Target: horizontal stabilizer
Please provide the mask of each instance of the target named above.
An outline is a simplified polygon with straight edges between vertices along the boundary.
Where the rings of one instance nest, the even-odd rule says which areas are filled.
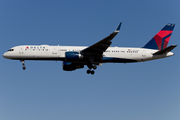
[[[158,51],[159,52],[157,52],[152,55],[156,55],[165,54],[169,52],[174,49],[177,45],[172,45],[168,47]]]

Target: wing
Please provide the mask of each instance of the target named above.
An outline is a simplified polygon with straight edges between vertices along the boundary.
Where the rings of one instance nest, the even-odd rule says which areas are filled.
[[[103,52],[105,52],[107,48],[111,45],[112,42],[111,41],[119,32],[122,22],[118,25],[118,26],[115,31],[105,38],[89,47],[81,51],[81,55],[82,54],[86,56],[94,57],[98,57],[98,58],[102,57]]]

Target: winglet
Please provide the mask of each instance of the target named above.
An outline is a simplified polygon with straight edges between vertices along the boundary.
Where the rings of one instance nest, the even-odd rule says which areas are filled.
[[[115,31],[115,32],[119,32],[122,22],[120,22],[118,26]]]

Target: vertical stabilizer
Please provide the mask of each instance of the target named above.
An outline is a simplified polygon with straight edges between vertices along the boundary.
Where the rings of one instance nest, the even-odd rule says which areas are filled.
[[[167,24],[153,37],[143,48],[152,49],[162,50],[163,49],[167,47],[169,41],[174,28],[175,24],[169,24],[171,23]]]

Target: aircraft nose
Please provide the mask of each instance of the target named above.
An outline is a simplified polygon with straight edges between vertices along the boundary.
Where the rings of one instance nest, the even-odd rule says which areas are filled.
[[[8,53],[6,51],[3,55],[4,58],[8,58]]]

